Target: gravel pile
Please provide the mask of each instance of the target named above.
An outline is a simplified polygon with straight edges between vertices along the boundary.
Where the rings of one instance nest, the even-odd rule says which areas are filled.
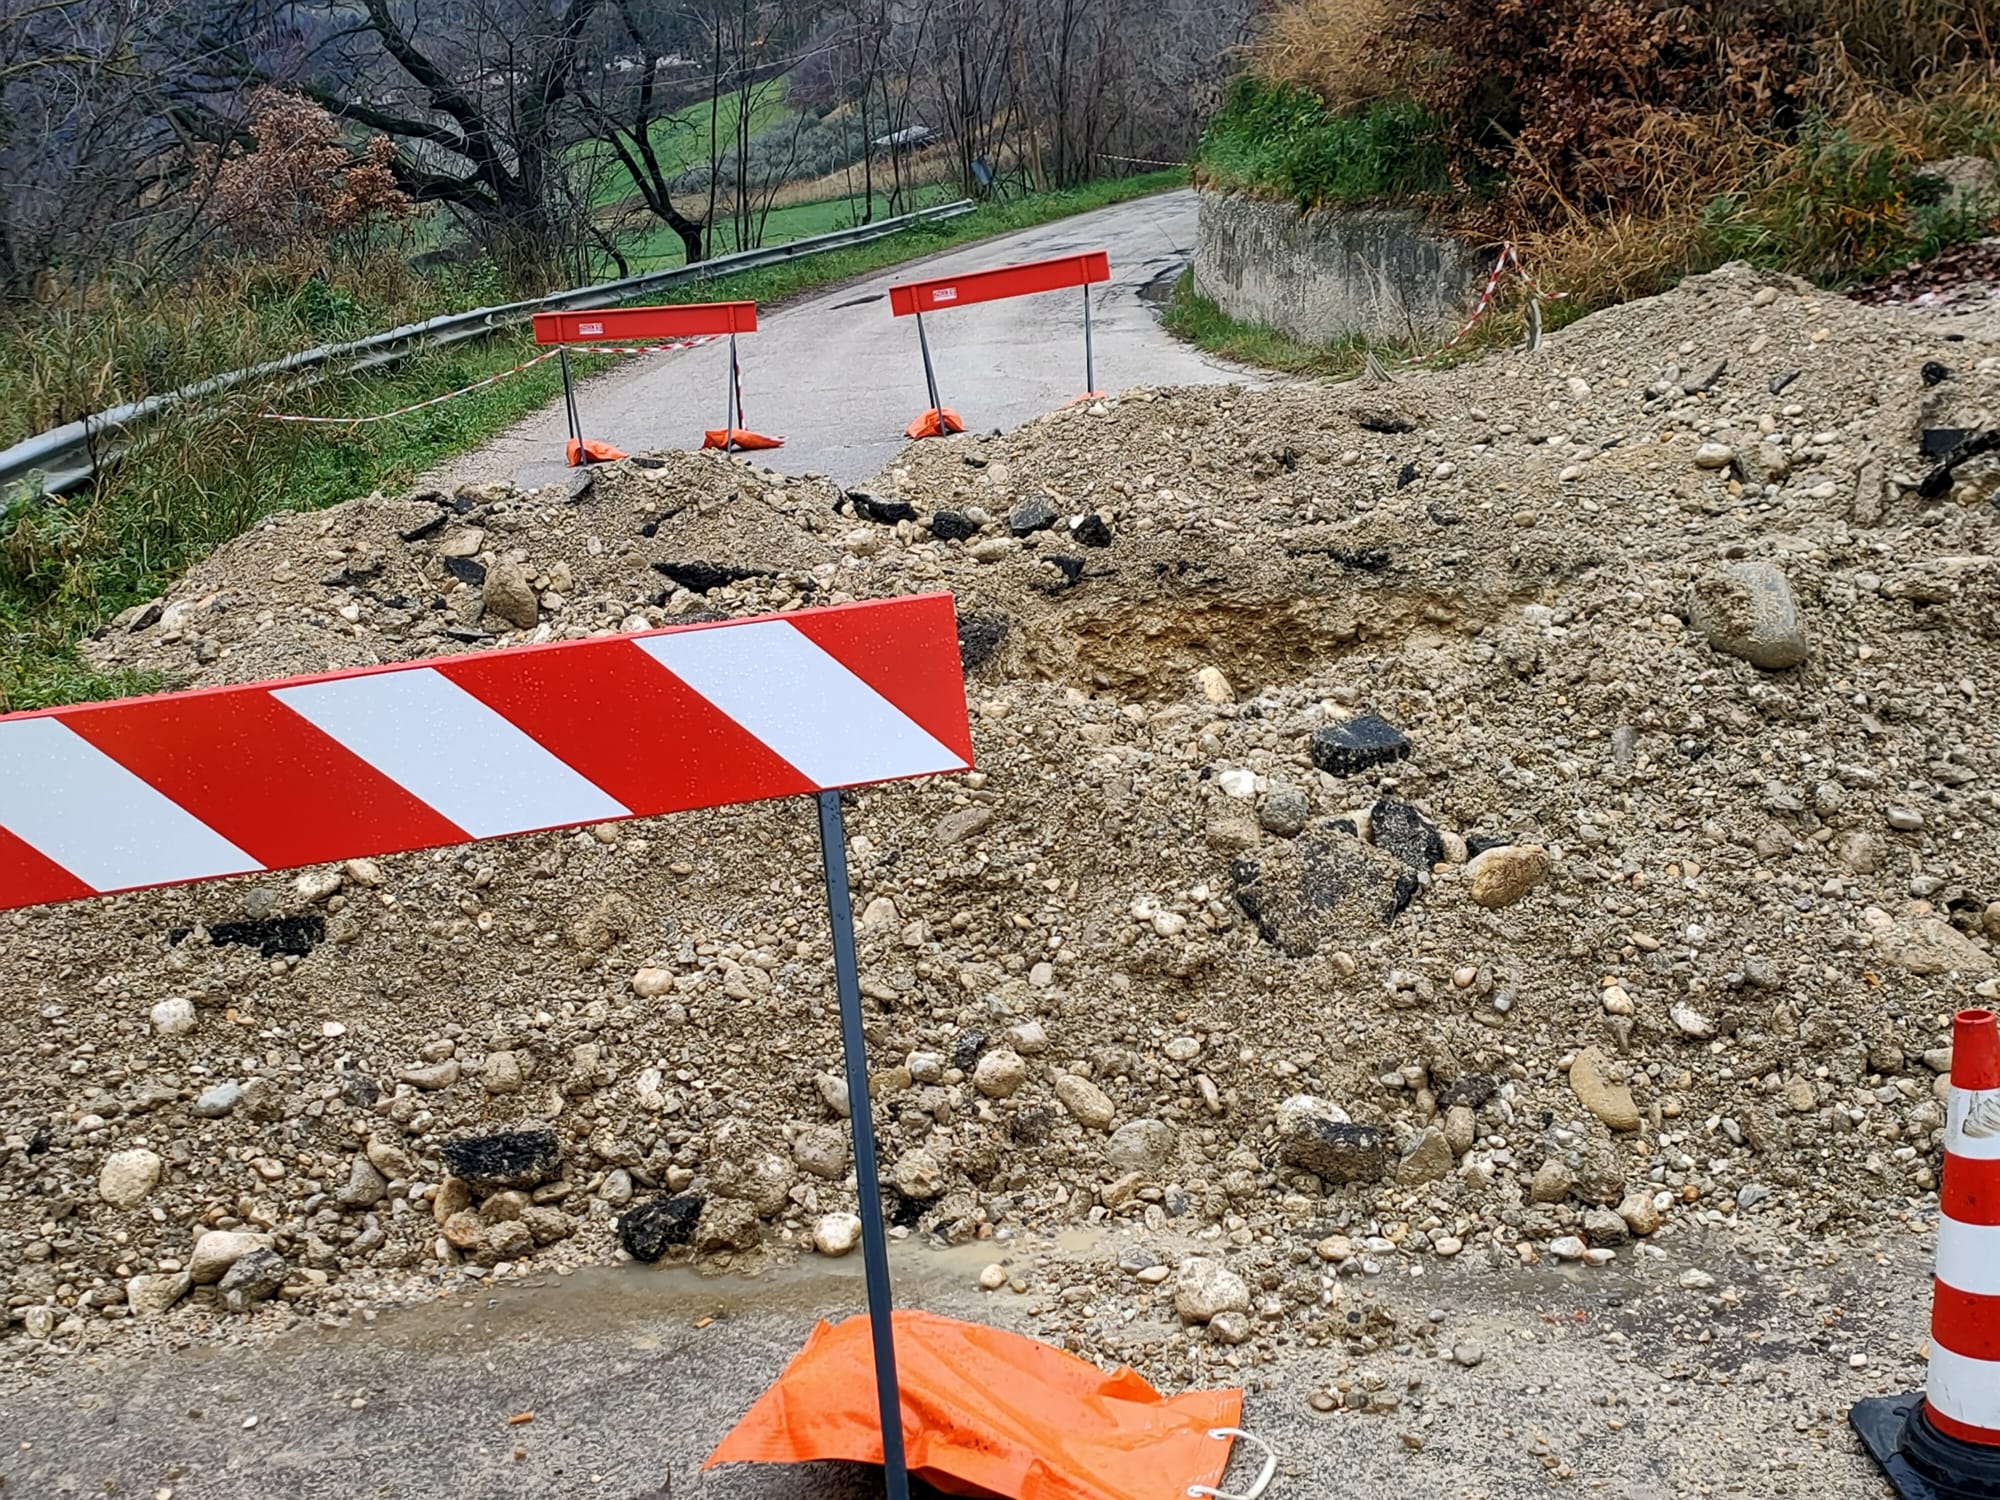
[[[1932,1219],[1950,1010],[2000,990],[1994,717],[2000,613],[1991,467],[1925,499],[1923,431],[1994,423],[2000,349],[1734,268],[1576,324],[1541,349],[1370,386],[1134,392],[1000,436],[923,443],[861,494],[702,454],[601,468],[588,488],[379,497],[263,523],[90,645],[95,660],[201,685],[932,589],[957,595],[979,770],[856,795],[848,814],[889,1214],[907,1234],[995,1244],[982,1285],[1031,1297],[1050,1334],[1170,1379],[1216,1346],[1252,1364],[1291,1344],[1424,1342],[1347,1288],[1426,1260],[1634,1262],[1679,1235],[1866,1236]],[[474,1269],[504,1276],[629,1255],[738,1267],[855,1244],[838,1041],[810,806],[799,802],[674,817],[0,916],[0,1358],[335,1321]],[[1111,1223],[1145,1231],[1032,1282],[1012,1267],[1028,1232]]]

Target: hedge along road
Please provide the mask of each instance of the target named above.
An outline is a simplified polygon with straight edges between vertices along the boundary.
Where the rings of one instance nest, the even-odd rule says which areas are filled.
[[[1183,190],[1130,201],[898,266],[760,315],[760,331],[740,340],[745,429],[786,438],[784,448],[759,457],[785,471],[825,473],[840,483],[858,484],[887,465],[904,444],[903,428],[929,405],[913,319],[891,317],[886,290],[892,282],[940,276],[1095,249],[1108,251],[1112,279],[1091,288],[1098,388],[1228,382],[1246,373],[1168,336],[1138,290],[1184,266],[1192,255],[1196,215],[1194,192]],[[942,399],[974,431],[1011,428],[1062,405],[1085,389],[1081,292],[1047,293],[926,316]],[[702,430],[724,426],[727,346],[720,342],[663,356],[630,357],[578,386],[584,434],[630,453],[699,446]],[[482,446],[424,477],[431,484],[512,480],[531,488],[568,476],[562,457],[568,426],[558,401]],[[593,371],[617,357],[581,355],[572,360],[578,371]]]

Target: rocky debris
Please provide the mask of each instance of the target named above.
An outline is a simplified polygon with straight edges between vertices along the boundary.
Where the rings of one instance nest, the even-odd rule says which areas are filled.
[[[1363,714],[1339,724],[1314,731],[1309,744],[1312,764],[1333,776],[1352,776],[1407,756],[1411,751],[1410,743],[1401,731],[1377,715]]]
[[[915,1149],[903,1153],[894,1164],[891,1175],[894,1188],[903,1198],[920,1202],[936,1198],[945,1191],[946,1181],[943,1167],[937,1157],[927,1150]]]
[[[1548,878],[1552,865],[1548,852],[1539,846],[1507,844],[1483,850],[1471,858],[1466,867],[1466,879],[1472,900],[1481,907],[1495,909],[1513,905]]]
[[[1393,402],[1418,432],[1372,433],[1322,387],[1136,392],[989,439],[915,445],[867,489],[916,519],[837,514],[834,486],[710,454],[597,466],[589,504],[502,484],[269,517],[82,649],[93,667],[201,687],[929,590],[955,595],[977,769],[846,797],[856,907],[883,917],[857,935],[889,1210],[913,1239],[994,1246],[1050,1334],[1186,1385],[1233,1357],[1244,1371],[1312,1339],[1371,1362],[1410,1337],[1355,1293],[1418,1265],[1456,1278],[1572,1237],[1651,1270],[1649,1236],[1770,1234],[1815,1253],[1935,1220],[1938,1061],[2000,923],[1999,744],[1987,701],[2000,674],[2000,533],[1975,459],[1926,495],[1925,430],[1991,431],[2000,396],[2000,348],[1739,270],[1578,322],[1519,352],[1402,376]],[[835,1066],[824,919],[811,898],[812,827],[782,800],[7,914],[0,961],[14,1005],[0,1155],[0,1359],[94,1358],[211,1315],[214,1280],[144,1322],[128,1315],[131,1277],[171,1273],[201,1232],[265,1234],[295,1272],[240,1332],[352,1315],[353,1305],[606,1260],[635,1204],[676,1196],[735,1202],[707,1253],[752,1266],[801,1252],[823,1219],[855,1208],[832,1146],[849,1106]],[[1040,1235],[1085,1226],[1105,1237],[1199,1244],[1253,1287],[1254,1310],[1136,1344],[1102,1308],[1172,1290]],[[1777,677],[1712,647],[1688,622],[1696,580],[1753,562],[1781,570],[1811,631],[1810,655]],[[470,1185],[445,1148],[514,1123],[551,1127],[561,1156],[533,1186]],[[160,1183],[128,1210],[94,1190],[107,1157],[136,1148],[163,1158]],[[1330,1157],[1273,1127],[1292,1095],[1339,1103]],[[539,605],[525,630],[486,610],[485,580],[511,560]],[[1144,1119],[1169,1133],[1161,1165],[1113,1166],[1109,1130]],[[1571,1062],[1594,1046],[1610,1114],[1586,1107]],[[996,1052],[1026,1065],[1005,1098],[976,1079]],[[1040,497],[1056,524],[1016,539],[1007,518]],[[187,998],[193,1030],[157,1030],[152,1007]],[[1437,829],[1404,850],[1390,802]],[[1592,1209],[1615,1211],[1639,1244],[1611,1246]],[[1691,462],[1706,441],[1738,456],[1714,471]],[[1063,520],[1096,507],[1104,548]]]
[[[443,1144],[440,1154],[446,1169],[481,1194],[511,1189],[531,1189],[551,1180],[560,1169],[560,1147],[554,1132],[544,1129],[524,1129],[450,1140]]]
[[[503,560],[487,568],[482,587],[482,599],[485,611],[516,630],[532,630],[539,620],[541,603],[524,567],[512,560]]]
[[[210,1230],[197,1236],[187,1266],[193,1285],[211,1285],[220,1281],[236,1262],[252,1251],[273,1248],[271,1237],[264,1234],[241,1231]]]
[[[762,1232],[757,1211],[748,1203],[734,1199],[713,1199],[703,1205],[693,1231],[692,1246],[698,1253],[714,1254],[726,1251],[747,1251],[756,1249],[761,1242]]]
[[[1899,916],[1871,907],[1862,914],[1863,923],[1879,952],[1889,962],[1920,976],[1954,973],[1983,974],[1996,968],[1994,955],[1938,917],[1915,912]]]
[[[1282,1164],[1308,1173],[1329,1184],[1373,1182],[1387,1175],[1392,1148],[1386,1132],[1379,1127],[1351,1123],[1343,1110],[1309,1096],[1294,1096],[1279,1107],[1276,1123],[1278,1158]]]
[[[1393,855],[1405,864],[1426,872],[1444,859],[1444,844],[1439,828],[1409,803],[1383,797],[1370,808],[1370,837],[1375,846]]]
[[[218,1289],[228,1310],[237,1313],[248,1312],[258,1304],[276,1295],[284,1284],[289,1274],[289,1268],[284,1257],[271,1248],[251,1248],[237,1258],[220,1279]]]
[[[1307,956],[1348,938],[1358,928],[1379,930],[1406,906],[1417,890],[1416,876],[1405,863],[1335,826],[1317,825],[1286,844],[1260,849],[1256,857],[1235,860],[1230,867],[1237,902],[1266,938],[1291,957]]]
[[[649,1199],[619,1217],[616,1227],[620,1244],[633,1259],[647,1263],[657,1262],[671,1248],[691,1244],[706,1203],[700,1195],[679,1194]]]
[[[1775,671],[1800,666],[1809,656],[1808,636],[1789,582],[1782,570],[1767,562],[1744,562],[1702,574],[1692,587],[1689,606],[1691,623],[1714,650],[1743,659],[1762,670]]]
[[[127,1281],[125,1289],[126,1302],[135,1317],[153,1316],[166,1312],[188,1294],[194,1282],[187,1272],[160,1273],[135,1275]]]

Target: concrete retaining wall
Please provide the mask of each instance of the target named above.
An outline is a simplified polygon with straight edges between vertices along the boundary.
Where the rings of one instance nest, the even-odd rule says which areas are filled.
[[[1456,332],[1482,285],[1488,266],[1462,241],[1438,233],[1420,213],[1395,209],[1330,210],[1302,213],[1291,205],[1204,191],[1200,196],[1193,288],[1239,321],[1265,324],[1302,341],[1327,343],[1358,334],[1381,340],[1429,339]]]

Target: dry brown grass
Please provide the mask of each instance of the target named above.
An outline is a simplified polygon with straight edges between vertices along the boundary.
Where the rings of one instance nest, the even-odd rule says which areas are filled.
[[[1387,50],[1391,24],[1406,7],[1407,0],[1291,0],[1274,8],[1248,49],[1251,70],[1268,82],[1310,88],[1336,110],[1366,104],[1396,93],[1400,75]]]
[[[1906,92],[1966,64],[1991,59],[2000,43],[2000,0],[1819,0],[1821,38],[1837,43],[1858,74],[1881,87]]]

